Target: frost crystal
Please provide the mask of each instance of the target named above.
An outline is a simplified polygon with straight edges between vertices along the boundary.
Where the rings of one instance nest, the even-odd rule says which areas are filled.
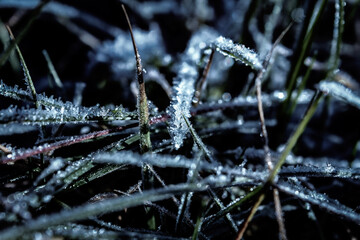
[[[116,37],[115,41],[105,41],[97,50],[95,56],[96,61],[101,62],[110,63],[113,73],[117,76],[132,78],[133,76],[136,62],[134,59],[134,52],[132,44],[130,44],[127,32],[123,31]],[[162,64],[167,64],[163,62],[166,57],[169,58],[169,55],[166,54],[164,47],[165,45],[161,37],[161,33],[159,28],[156,24],[152,24],[149,31],[145,31],[134,27],[134,36],[136,40],[138,46],[141,53],[141,60],[145,63],[149,63],[155,60],[159,61]]]
[[[247,65],[250,65],[253,69],[258,70],[259,70],[263,68],[260,60],[259,59],[257,54],[252,50],[248,48],[241,44],[237,44],[233,43],[233,41],[222,36],[220,36],[213,43],[217,51],[221,53],[226,56],[230,57]]]
[[[170,107],[166,110],[170,117],[170,124],[169,131],[176,149],[178,149],[183,145],[183,140],[188,132],[188,127],[184,119],[190,117],[190,111],[192,100],[195,90],[195,83],[199,75],[198,72],[198,65],[201,59],[201,53],[206,47],[209,42],[217,36],[213,30],[206,28],[201,29],[193,35],[181,60],[182,62],[179,66],[177,77],[174,80],[173,94]]]
[[[98,106],[86,107],[76,105],[70,102],[64,102],[59,99],[56,99],[52,96],[48,97],[43,94],[36,94],[38,103],[44,107],[40,109],[28,108],[19,108],[11,106],[6,109],[0,110],[0,123],[22,123],[46,125],[47,124],[53,124],[69,122],[78,123],[86,123],[90,121],[96,121],[100,119],[107,121],[135,119],[136,115],[133,113],[127,111],[121,106],[116,106],[102,107]],[[23,100],[27,101],[31,99],[31,94],[27,91],[20,89],[16,86],[12,87],[8,86],[2,82],[0,82],[0,95],[6,96],[18,100]]]
[[[354,106],[360,109],[360,97],[354,94],[350,89],[339,83],[331,81],[323,81],[319,83],[319,89],[323,92],[327,94],[330,94],[336,98],[337,98]]]

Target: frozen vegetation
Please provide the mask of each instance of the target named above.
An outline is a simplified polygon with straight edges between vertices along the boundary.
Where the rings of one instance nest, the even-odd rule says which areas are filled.
[[[357,239],[360,235],[360,199],[356,193],[360,191],[360,138],[359,31],[360,15],[357,11],[360,1],[333,0],[301,1],[250,1],[222,0],[146,1],[130,0],[107,2],[88,0],[77,1],[1,0],[0,5],[0,188],[0,239],[283,239]],[[121,4],[127,9],[132,26],[131,36]],[[149,144],[147,150],[143,150],[143,143]],[[135,45],[140,53],[134,55]]]

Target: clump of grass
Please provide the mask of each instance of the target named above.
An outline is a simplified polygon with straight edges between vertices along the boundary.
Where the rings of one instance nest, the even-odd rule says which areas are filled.
[[[212,1],[194,1],[194,7],[187,1],[163,1],[155,2],[123,1],[130,14],[121,3],[110,4],[109,15],[115,14],[116,22],[94,9],[90,15],[84,7],[50,1],[24,3],[0,0],[0,10],[6,13],[1,21],[19,23],[11,27],[15,34],[3,37],[3,52],[1,56],[0,164],[0,239],[64,238],[75,239],[270,239],[355,238],[360,231],[359,199],[353,196],[359,188],[359,100],[355,66],[349,64],[358,56],[347,56],[346,48],[357,49],[346,31],[352,27],[352,19],[359,20],[347,7],[358,4],[337,0],[333,2],[321,0],[303,5],[295,1],[221,1],[222,10]],[[36,31],[39,26],[62,32],[60,42],[39,39]],[[5,64],[15,49],[25,77],[25,82],[12,64]],[[330,19],[335,25],[321,33],[319,27]],[[78,54],[86,56],[81,63],[73,54],[74,45]],[[304,11],[306,17],[300,21],[295,15]],[[127,20],[120,23],[118,17],[123,11]],[[169,34],[168,22],[177,30]],[[50,85],[46,77],[49,71],[53,78]],[[226,32],[232,26],[241,32]],[[60,52],[58,43],[67,45]],[[40,47],[29,48],[35,41]],[[101,104],[92,105],[95,97]],[[148,36],[157,33],[155,41]],[[70,36],[74,38],[71,42],[64,41]],[[86,88],[76,90],[80,83]]]

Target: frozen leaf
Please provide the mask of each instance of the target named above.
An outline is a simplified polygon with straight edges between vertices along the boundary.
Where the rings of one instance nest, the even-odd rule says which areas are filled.
[[[171,100],[171,104],[167,111],[170,116],[170,121],[169,132],[172,138],[174,146],[177,149],[181,147],[184,139],[189,130],[184,118],[190,118],[190,110],[195,90],[195,83],[199,76],[198,66],[201,59],[201,51],[205,49],[208,43],[215,38],[216,34],[214,31],[208,28],[202,28],[195,33],[190,40],[186,50],[181,59],[182,63],[179,65],[177,77],[174,80],[173,95]]]
[[[103,62],[111,64],[111,68],[116,77],[122,77],[132,78],[134,74],[135,64],[133,47],[130,43],[130,40],[127,32],[121,30],[114,41],[106,41],[96,50],[95,59],[98,62]],[[134,38],[136,39],[137,45],[141,54],[141,59],[144,65],[149,65],[153,60],[166,65],[171,57],[166,54],[164,47],[165,45],[161,37],[161,33],[159,27],[153,23],[148,31],[142,30],[138,28],[133,28]]]
[[[16,100],[31,101],[31,96],[29,92],[22,89],[21,89],[16,85],[13,87],[6,85],[2,80],[0,83],[0,94],[6,97],[9,97]]]
[[[358,169],[354,169],[335,166],[328,163],[327,163],[325,167],[320,167],[312,165],[304,166],[296,166],[286,167],[282,168],[280,175],[289,177],[292,176],[301,176],[319,178],[336,178],[353,179],[357,180],[360,179],[360,173]]]
[[[323,92],[327,94],[329,94],[338,99],[339,99],[360,109],[360,97],[357,95],[350,89],[339,83],[332,81],[321,81],[319,84],[318,88]]]
[[[145,163],[155,166],[163,168],[167,167],[178,168],[192,168],[197,160],[193,160],[180,156],[175,157],[170,155],[146,154],[142,155],[127,151],[118,151],[120,152],[108,153],[100,153],[94,156],[94,161],[96,162],[118,164],[128,164],[137,166],[141,166]],[[200,169],[205,168],[212,169],[218,165],[202,162],[198,165]]]
[[[213,43],[214,46],[216,50],[224,55],[232,58],[245,64],[250,66],[251,67],[256,70],[261,70],[263,67],[261,62],[257,54],[252,50],[241,44],[235,44],[233,41],[222,36],[219,36]]]
[[[128,115],[126,111],[121,106],[115,107],[108,107],[108,108],[96,106],[92,107],[84,107],[76,106],[69,102],[65,103],[53,100],[51,107],[48,101],[45,109],[24,108],[10,107],[0,111],[0,117],[1,115],[0,123],[21,123],[37,125],[42,125],[66,123],[85,123],[102,120],[103,121],[126,120],[135,118],[134,114]],[[40,101],[43,103],[44,98]]]
[[[340,216],[345,219],[352,221],[357,224],[360,224],[360,215],[356,212],[348,207],[335,200],[328,197],[326,195],[303,187],[298,184],[293,184],[289,182],[285,183],[282,183],[277,186],[279,190],[295,197],[302,200],[318,206],[328,212]]]
[[[46,229],[50,227],[75,221],[88,219],[90,217],[102,214],[121,210],[141,205],[149,201],[153,202],[171,198],[173,194],[194,191],[202,191],[206,190],[207,186],[202,184],[180,184],[176,185],[173,185],[166,188],[150,190],[139,193],[132,194],[131,196],[117,197],[98,202],[85,204],[81,206],[73,208],[69,210],[64,210],[58,213],[43,215],[35,219],[33,219],[15,227],[11,227],[4,229],[0,232],[0,238],[4,240],[7,239],[14,239],[19,238],[25,234],[32,232]]]

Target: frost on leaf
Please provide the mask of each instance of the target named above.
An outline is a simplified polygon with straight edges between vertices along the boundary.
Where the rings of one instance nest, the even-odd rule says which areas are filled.
[[[186,50],[183,54],[177,72],[177,76],[174,80],[173,85],[173,95],[171,100],[171,104],[167,111],[170,117],[170,122],[169,131],[175,148],[178,149],[182,146],[183,140],[188,132],[188,127],[184,119],[190,117],[190,111],[192,100],[195,90],[195,84],[199,74],[198,66],[201,59],[201,53],[207,46],[210,41],[216,38],[217,34],[213,30],[206,28],[202,28],[194,34],[190,40]]]
[[[136,61],[134,61],[134,52],[132,44],[130,44],[127,32],[125,31],[121,31],[114,41],[106,41],[98,48],[94,57],[95,61],[102,63],[106,63],[111,65],[111,69],[115,76],[131,78],[133,77]],[[166,54],[163,41],[159,27],[155,24],[152,24],[149,31],[145,31],[138,28],[134,28],[134,36],[136,40],[138,48],[141,53],[141,59],[145,64],[143,65],[151,65],[151,62],[156,61],[161,64],[166,64],[166,59],[170,59],[170,56]]]
[[[241,44],[235,44],[233,41],[222,36],[219,36],[213,43],[214,46],[216,50],[226,56],[230,57],[247,65],[250,65],[253,69],[257,70],[261,70],[262,66],[261,62],[258,57],[257,53],[252,50]]]
[[[339,83],[332,81],[321,81],[318,86],[320,90],[321,91],[327,94],[331,94],[334,97],[354,106],[360,109],[360,98],[358,95],[354,94],[352,90]]]
[[[43,107],[39,109],[31,108],[19,108],[11,106],[6,109],[0,110],[0,123],[6,124],[9,123],[24,123],[41,125],[63,123],[69,122],[76,123],[86,123],[90,121],[99,121],[97,120],[107,121],[136,119],[136,115],[133,113],[128,111],[121,106],[117,106],[101,107],[97,105],[90,107],[79,106],[74,104],[71,102],[64,102],[51,96],[49,97],[43,94],[37,94],[37,98],[39,105]],[[0,95],[17,100],[31,101],[31,97],[30,93],[21,89],[17,86],[13,87],[5,85],[2,81],[0,84]]]
[[[21,89],[16,85],[13,87],[6,85],[2,80],[0,83],[0,95],[7,97],[9,97],[16,100],[22,100],[29,101],[31,100],[31,96],[29,92],[22,89]]]

